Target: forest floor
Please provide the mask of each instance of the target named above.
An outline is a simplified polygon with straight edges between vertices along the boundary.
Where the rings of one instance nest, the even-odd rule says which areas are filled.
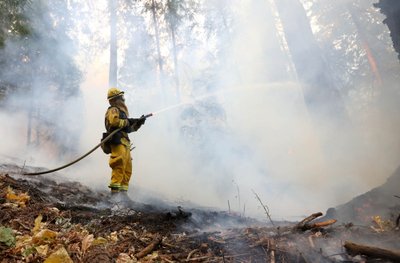
[[[386,262],[400,262],[400,239],[395,220],[386,220],[377,215],[373,217],[365,224],[360,225],[349,222],[339,224],[334,218],[319,218],[323,213],[316,213],[300,222],[263,222],[222,211],[176,207],[162,207],[130,201],[124,202],[109,202],[108,193],[95,191],[77,182],[62,181],[58,183],[43,176],[25,177],[17,174],[20,168],[0,164],[0,262],[198,262]]]

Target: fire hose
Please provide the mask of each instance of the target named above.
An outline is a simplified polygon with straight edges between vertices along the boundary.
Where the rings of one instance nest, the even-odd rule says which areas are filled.
[[[54,169],[40,172],[30,173],[23,173],[23,175],[40,175],[55,172],[61,170],[70,166],[76,163],[89,155],[102,145],[104,143],[111,139],[113,136],[115,134],[124,128],[120,128],[118,129],[117,129],[112,132],[106,137],[98,144],[93,148],[85,154],[73,161],[72,161],[69,163]],[[145,119],[152,116],[154,115],[151,113],[138,118],[141,119]]]

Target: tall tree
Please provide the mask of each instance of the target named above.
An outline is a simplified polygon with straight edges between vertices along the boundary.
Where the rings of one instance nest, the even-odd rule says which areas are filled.
[[[166,19],[171,33],[173,57],[174,65],[176,88],[176,95],[179,102],[180,100],[180,91],[179,74],[177,52],[176,33],[179,21],[181,17],[178,12],[180,7],[181,9],[183,2],[182,0],[167,0],[166,9]]]
[[[154,89],[158,88],[156,79],[158,68],[158,58],[156,45],[154,43],[154,38],[150,33],[148,29],[150,26],[145,16],[141,7],[135,3],[130,2],[129,5],[122,6],[121,10],[121,18],[125,23],[120,27],[124,33],[124,39],[127,44],[126,50],[125,50],[119,73],[119,80],[124,87],[141,92],[149,92],[150,89],[154,92],[159,92]]]
[[[188,1],[180,0],[167,0],[164,10],[164,14],[166,22],[170,32],[172,44],[172,50],[174,69],[174,74],[176,89],[176,96],[179,102],[180,100],[180,82],[178,58],[178,45],[177,41],[178,35],[178,29],[183,23],[186,28],[194,29],[195,23],[194,15],[197,10],[197,6],[196,2],[192,0]],[[190,42],[187,38],[185,42]]]
[[[19,38],[30,35],[32,33],[29,24],[29,20],[24,12],[25,8],[30,2],[25,0],[19,1],[0,1],[0,49],[4,50],[6,41],[12,41]],[[13,92],[16,87],[9,82],[5,81],[4,77],[0,79],[0,101],[6,99],[9,94]],[[0,51],[0,66],[6,66],[7,62],[6,54]]]
[[[310,110],[310,112],[326,118],[341,119],[343,120],[347,118],[345,111],[344,106],[337,88],[334,83],[330,69],[319,47],[311,29],[310,22],[302,5],[298,0],[275,0],[278,12],[283,26],[286,39],[297,73],[299,79],[303,87],[304,96],[306,103]]]
[[[370,47],[370,45],[366,35],[366,33],[363,27],[359,18],[361,16],[361,12],[354,7],[353,5],[349,4],[347,6],[352,20],[357,30],[358,34],[358,38],[359,38],[363,48],[365,51],[370,67],[371,72],[374,77],[374,82],[376,86],[381,87],[382,85],[382,79],[379,67],[377,61],[373,52]]]
[[[392,83],[399,82],[398,67],[398,61],[394,58],[391,40],[386,26],[381,23],[382,16],[372,5],[373,0],[357,0],[349,2],[320,0],[307,1],[307,12],[314,25],[319,25],[313,27],[314,34],[328,62],[331,66],[332,74],[342,94],[349,103],[346,105],[349,111],[365,114],[369,111],[368,107],[372,106],[382,94],[392,88]]]
[[[24,8],[31,2],[28,0],[20,0],[18,1],[1,1],[0,4],[0,48],[4,48],[5,40],[11,37],[11,38],[15,36],[24,36],[29,34],[30,30],[28,24],[27,25],[28,20],[24,12]]]
[[[160,41],[160,37],[158,17],[158,12],[161,8],[160,4],[157,3],[156,0],[150,0],[150,2],[146,2],[146,8],[151,11],[155,35],[157,51],[158,59],[158,63],[160,74],[161,75],[163,75],[163,60],[161,54]]]
[[[393,42],[393,46],[398,54],[399,61],[400,59],[400,2],[397,0],[380,0],[378,3],[374,4],[375,7],[380,8],[381,12],[385,15],[386,15],[386,19],[384,19],[383,23],[387,24],[389,28],[391,37]]]
[[[0,72],[0,82],[14,88],[7,94],[6,107],[15,111],[28,111],[28,121],[27,142],[32,145],[52,144],[61,154],[73,149],[78,135],[74,129],[80,126],[72,123],[75,119],[67,125],[69,116],[63,114],[63,109],[68,108],[73,102],[72,98],[79,96],[79,87],[81,76],[73,58],[74,43],[68,35],[72,24],[68,2],[64,0],[56,0],[52,6],[43,1],[27,1],[27,4],[20,9],[21,15],[25,18],[24,22],[29,30],[29,34],[19,35],[6,39],[4,48],[0,49],[0,65],[8,70]]]
[[[118,72],[117,55],[117,48],[118,50],[117,43],[117,12],[118,0],[109,0],[110,22],[110,55],[109,76],[109,87],[113,87],[117,86],[117,77]]]

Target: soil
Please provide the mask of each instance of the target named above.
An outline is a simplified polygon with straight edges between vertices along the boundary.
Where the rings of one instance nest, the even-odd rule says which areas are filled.
[[[120,196],[110,198],[109,193],[95,191],[77,182],[50,179],[45,176],[25,177],[20,174],[22,167],[2,164],[0,170],[0,199],[0,262],[240,262],[366,262],[397,262],[392,258],[349,253],[343,246],[345,241],[349,241],[387,249],[395,252],[400,250],[399,233],[396,227],[395,219],[382,217],[378,214],[361,224],[358,219],[351,223],[351,218],[336,218],[338,222],[321,227],[315,226],[314,222],[327,220],[327,216],[303,224],[301,228],[297,222],[262,222],[223,211],[166,206],[138,203]],[[2,234],[5,229],[12,230],[12,236],[8,244]],[[327,214],[331,217],[341,215],[344,205]],[[399,212],[398,207],[393,206],[391,211],[393,215]],[[60,261],[53,261],[57,256],[64,259]],[[356,205],[363,209],[363,202]],[[373,208],[369,208],[368,212],[374,212]],[[33,170],[38,168],[23,168]]]

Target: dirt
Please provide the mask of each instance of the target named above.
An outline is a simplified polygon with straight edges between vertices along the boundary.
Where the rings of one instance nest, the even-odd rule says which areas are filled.
[[[343,246],[345,240],[396,251],[400,249],[399,234],[394,221],[377,215],[361,226],[345,220],[323,227],[298,228],[298,222],[275,222],[273,226],[268,222],[263,222],[222,211],[142,204],[132,201],[110,200],[108,193],[95,191],[79,183],[60,180],[51,180],[44,175],[31,178],[20,176],[21,167],[3,164],[0,170],[8,170],[10,174],[0,173],[0,228],[12,230],[11,245],[2,239],[0,230],[0,262],[45,262],[63,254],[63,262],[366,262],[396,262],[390,259],[371,256],[350,254]],[[319,219],[308,222],[310,226]]]

